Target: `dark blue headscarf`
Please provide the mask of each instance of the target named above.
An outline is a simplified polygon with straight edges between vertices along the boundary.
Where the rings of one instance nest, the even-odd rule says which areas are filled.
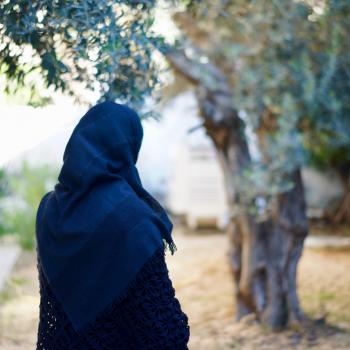
[[[172,224],[163,208],[143,187],[135,165],[142,142],[143,130],[139,116],[131,109],[126,106],[112,102],[104,102],[93,107],[82,117],[73,132],[66,147],[63,158],[64,162],[54,190],[46,194],[39,205],[36,224],[38,257],[46,277],[57,298],[61,303],[73,326],[77,330],[92,321],[124,291],[148,258],[164,243],[168,245],[173,255],[176,247],[171,237]]]

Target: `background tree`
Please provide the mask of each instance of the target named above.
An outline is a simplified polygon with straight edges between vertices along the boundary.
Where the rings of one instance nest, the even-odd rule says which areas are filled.
[[[51,86],[79,98],[78,90],[94,91],[99,93],[103,99],[119,99],[140,106],[146,96],[148,96],[158,83],[157,66],[152,58],[155,44],[162,41],[148,29],[153,23],[152,10],[155,5],[156,0],[126,1],[97,0],[75,1],[50,1],[46,0],[34,1],[1,1],[0,6],[0,59],[1,73],[7,77],[7,92],[14,86],[18,88],[29,86],[35,91],[36,83],[34,73],[42,75],[47,87]]]
[[[349,66],[348,17],[350,5],[347,1],[220,1],[190,1],[181,5],[185,11],[178,10],[173,17],[182,32],[181,47],[172,48],[151,31],[155,1],[107,1],[87,0],[83,2],[67,1],[6,1],[0,4],[0,15],[3,22],[0,29],[1,52],[0,57],[1,70],[10,78],[22,83],[31,70],[35,69],[41,72],[46,83],[75,95],[74,83],[80,81],[86,89],[98,90],[103,99],[121,99],[140,107],[143,100],[158,85],[157,66],[154,60],[155,48],[163,53],[177,73],[187,78],[194,85],[203,124],[214,143],[224,172],[232,219],[228,230],[232,244],[231,255],[232,270],[235,278],[238,318],[255,311],[259,319],[276,329],[283,327],[290,321],[299,323],[304,319],[296,293],[296,270],[308,229],[303,186],[300,171],[301,166],[313,159],[320,159],[320,149],[332,147],[332,155],[323,160],[327,165],[343,149],[343,159],[348,159],[349,131]],[[251,152],[252,141],[248,139],[248,128],[255,134],[257,152]],[[23,64],[21,60],[28,46],[33,56],[30,62]]]
[[[342,181],[344,189],[344,196],[334,216],[329,218],[336,223],[350,223],[350,136],[350,101],[349,97],[350,79],[350,71],[349,67],[350,57],[350,43],[348,37],[350,29],[350,24],[348,20],[350,9],[348,2],[342,1],[332,1],[330,6],[324,7],[325,13],[319,19],[318,38],[314,41],[317,45],[313,51],[313,57],[309,58],[305,65],[306,72],[305,77],[308,93],[303,106],[308,117],[308,127],[306,131],[306,146],[311,152],[311,163],[322,170],[330,167],[336,170]],[[324,71],[323,78],[319,72]]]
[[[322,159],[324,165],[337,165],[348,178],[349,136],[349,70],[348,41],[349,25],[346,19],[349,13],[349,3],[345,1],[330,2],[258,1],[191,1],[185,11],[176,13],[174,17],[188,41],[183,54],[174,54],[169,58],[175,69],[195,84],[199,104],[205,125],[216,146],[226,177],[231,200],[234,225],[230,230],[232,241],[232,265],[237,287],[238,318],[248,312],[255,311],[259,317],[274,328],[278,328],[286,324],[287,320],[299,322],[305,319],[299,305],[296,289],[296,269],[307,231],[304,194],[299,168],[305,163]],[[260,152],[252,157],[244,130],[246,126],[252,128],[257,139],[256,145]]]

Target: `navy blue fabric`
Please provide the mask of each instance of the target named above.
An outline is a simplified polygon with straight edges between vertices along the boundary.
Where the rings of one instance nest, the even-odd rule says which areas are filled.
[[[179,301],[176,297],[165,259],[164,247],[162,245],[147,261],[122,295],[118,298],[92,322],[88,324],[77,332],[73,328],[62,307],[53,293],[44,274],[39,259],[38,265],[40,292],[40,313],[37,336],[37,350],[183,350],[188,349],[187,345],[190,335],[190,328],[187,315],[183,312]]]
[[[76,331],[92,320],[122,293],[146,261],[165,241],[173,254],[176,248],[171,236],[172,224],[164,209],[143,187],[135,164],[137,160],[142,141],[143,131],[139,116],[131,109],[126,106],[112,102],[104,102],[93,107],[80,119],[69,140],[64,153],[64,162],[54,189],[43,197],[38,208],[36,224],[37,248],[43,271],[52,289]]]

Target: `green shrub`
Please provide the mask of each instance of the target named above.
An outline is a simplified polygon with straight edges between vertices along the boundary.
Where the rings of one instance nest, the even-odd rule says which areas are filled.
[[[4,225],[8,234],[14,235],[23,249],[33,249],[35,245],[35,222],[37,209],[42,196],[52,188],[56,181],[57,175],[57,170],[48,165],[44,165],[36,167],[29,166],[25,161],[19,170],[8,175],[9,184],[11,192],[11,195],[4,212]]]
[[[4,219],[4,208],[3,206],[5,198],[9,195],[9,189],[7,175],[5,171],[6,170],[0,169],[0,218],[0,237],[5,234],[6,230]]]

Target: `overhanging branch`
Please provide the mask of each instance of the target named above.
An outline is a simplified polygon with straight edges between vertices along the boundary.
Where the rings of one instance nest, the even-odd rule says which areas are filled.
[[[195,85],[200,85],[206,89],[211,92],[217,92],[226,93],[226,94],[230,92],[230,87],[223,72],[216,66],[212,62],[203,63],[190,59],[186,54],[184,50],[169,50],[165,55],[168,61],[174,70],[185,77]]]

